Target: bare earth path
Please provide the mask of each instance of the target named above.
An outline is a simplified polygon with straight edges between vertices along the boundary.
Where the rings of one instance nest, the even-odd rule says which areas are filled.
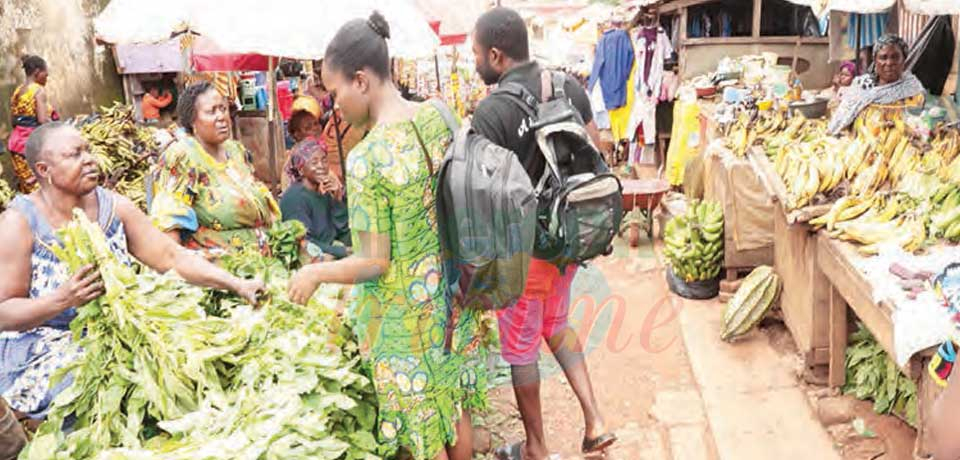
[[[774,350],[761,332],[733,346],[718,341],[721,303],[685,301],[672,295],[666,287],[662,264],[646,240],[639,250],[629,250],[620,243],[614,255],[581,272],[575,282],[571,321],[583,338],[589,333],[588,362],[600,405],[610,427],[617,432],[620,440],[607,454],[608,459],[651,460],[745,460],[840,459],[826,430],[816,420],[795,377],[790,362]],[[549,353],[542,353],[541,364],[545,380],[542,389],[546,432],[551,450],[565,459],[581,458],[579,449],[583,434],[582,415],[576,399]],[[494,391],[492,412],[482,421],[492,433],[493,446],[523,439],[511,388],[505,384]]]

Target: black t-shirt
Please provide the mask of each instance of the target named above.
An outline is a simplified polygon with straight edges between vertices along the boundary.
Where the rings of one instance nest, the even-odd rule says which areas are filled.
[[[493,94],[480,102],[472,118],[472,126],[474,130],[494,143],[515,152],[535,185],[540,179],[546,166],[544,158],[534,147],[536,141],[534,134],[527,128],[532,122],[522,108],[510,96],[503,94]],[[532,61],[515,67],[502,76],[499,83],[516,82],[522,85],[539,100],[541,96],[541,67]],[[563,89],[573,105],[579,112],[584,123],[589,123],[594,119],[587,93],[575,79],[568,75]]]

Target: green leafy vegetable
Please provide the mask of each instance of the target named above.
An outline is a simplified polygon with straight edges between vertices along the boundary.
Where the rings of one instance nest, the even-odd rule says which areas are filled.
[[[301,246],[301,242],[306,234],[306,228],[300,221],[294,220],[275,223],[269,231],[268,236],[273,257],[281,261],[286,268],[293,269],[299,268],[300,264]]]
[[[893,360],[888,357],[885,351],[865,327],[861,323],[857,332],[851,335],[846,355],[846,383],[843,393],[852,395],[862,400],[874,400],[874,411],[880,414],[894,414],[903,419],[912,426],[916,426],[917,416],[917,391],[915,383],[900,372]]]
[[[20,458],[25,459],[219,459],[230,458],[269,459],[367,459],[386,454],[373,436],[376,406],[372,385],[362,373],[356,344],[346,328],[342,328],[333,309],[342,287],[324,285],[309,306],[298,306],[286,300],[287,272],[282,261],[253,254],[232,255],[223,261],[228,269],[245,276],[260,276],[267,284],[268,297],[258,310],[231,296],[213,297],[173,276],[145,271],[140,275],[111,254],[101,230],[80,211],[60,235],[64,245],[53,250],[72,270],[96,262],[105,286],[105,296],[80,308],[71,326],[83,357],[57,374],[73,378],[72,384],[56,398],[50,415]],[[206,310],[220,311],[223,317],[208,315]],[[70,431],[62,430],[67,420],[73,420]],[[203,305],[216,300],[220,305]]]

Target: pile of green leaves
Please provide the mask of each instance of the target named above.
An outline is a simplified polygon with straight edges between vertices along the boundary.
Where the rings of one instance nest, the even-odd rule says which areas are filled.
[[[277,259],[286,267],[290,269],[295,269],[300,267],[301,243],[306,234],[306,228],[299,220],[289,220],[275,223],[268,232],[268,238],[270,242],[271,251],[273,258]]]
[[[895,414],[915,428],[917,419],[917,391],[915,383],[900,372],[896,364],[863,325],[859,323],[859,330],[850,337],[850,344],[846,353],[846,383],[843,393],[852,395],[862,400],[874,400],[874,411],[880,414]]]
[[[317,459],[369,459],[385,454],[373,436],[377,408],[372,386],[361,371],[356,344],[333,311],[334,298],[321,298],[323,294],[336,295],[340,288],[327,286],[307,307],[286,301],[286,284],[289,274],[280,261],[253,254],[234,255],[225,262],[230,270],[266,279],[267,294],[259,310],[231,297],[220,297],[216,309],[203,304],[213,298],[172,275],[161,275],[145,270],[141,275],[119,261],[110,251],[100,228],[78,212],[73,222],[60,233],[63,246],[54,250],[73,269],[96,262],[107,292],[103,297],[80,308],[72,326],[75,342],[83,350],[82,357],[57,375],[73,377],[72,384],[56,398],[50,415],[20,458],[25,459]],[[73,420],[69,433],[63,430],[65,421]],[[206,310],[219,310],[223,316],[207,315]]]

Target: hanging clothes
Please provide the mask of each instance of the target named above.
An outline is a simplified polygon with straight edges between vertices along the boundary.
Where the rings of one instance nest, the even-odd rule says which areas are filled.
[[[596,48],[594,64],[588,84],[588,90],[592,91],[596,83],[600,81],[604,101],[608,110],[612,110],[622,107],[626,104],[628,80],[632,68],[634,64],[634,51],[629,34],[621,29],[613,29],[604,33]]]
[[[873,45],[879,37],[885,33],[889,17],[888,13],[877,13],[875,14],[851,14],[847,30],[848,46],[853,49],[857,48],[857,26],[860,22],[860,47],[868,47]]]
[[[629,138],[633,133],[628,130],[630,118],[637,94],[630,82],[634,81],[638,67],[635,60],[635,65],[633,66],[628,79],[623,82],[631,89],[625,92],[626,98],[624,106],[609,110],[609,114],[611,129],[614,138],[617,142]]]
[[[602,94],[602,83],[598,83],[590,93],[590,99],[591,109],[594,115],[594,120],[598,129],[603,130],[611,129],[611,124],[610,115],[606,107]]]
[[[636,47],[638,71],[634,75],[635,80],[631,86],[636,91],[637,95],[629,117],[626,131],[632,134],[636,133],[638,127],[642,127],[643,144],[652,145],[656,143],[656,107],[661,95],[661,88],[663,80],[664,61],[673,53],[673,48],[664,30],[657,27],[646,27],[639,30],[637,36]]]

